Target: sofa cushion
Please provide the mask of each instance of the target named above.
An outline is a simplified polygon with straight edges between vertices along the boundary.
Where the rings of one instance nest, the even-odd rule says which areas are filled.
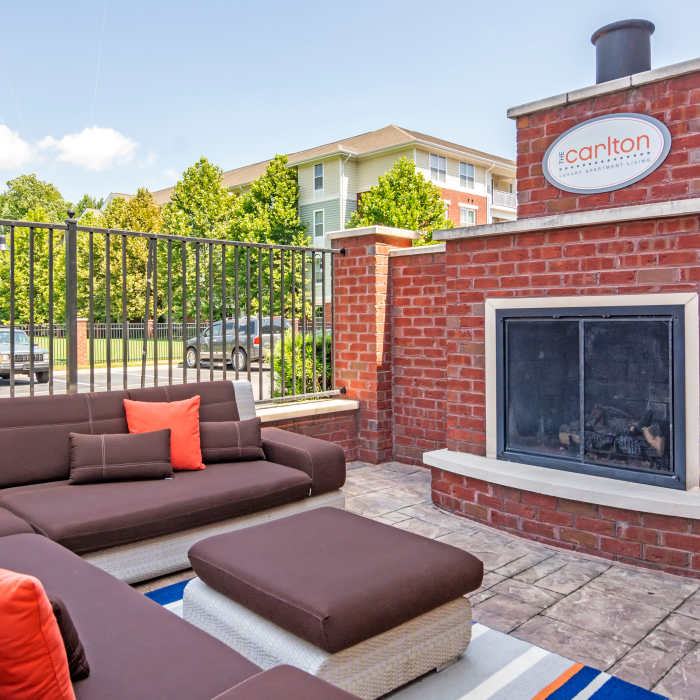
[[[213,700],[357,700],[356,696],[336,687],[325,681],[292,666],[282,665],[252,676],[229,690],[217,696]]]
[[[211,382],[200,382],[159,386],[140,389],[129,389],[127,398],[137,401],[145,401],[168,402],[188,399],[196,395],[200,395],[200,421],[239,420],[233,385],[231,381],[222,380]]]
[[[65,651],[59,628],[41,581],[27,572],[0,568],[0,667],[0,697],[15,700],[34,700],[38,698],[50,698],[54,700],[75,700]]]
[[[187,399],[200,394],[200,421],[239,420],[232,381],[216,381],[118,391],[32,397],[0,398],[0,488],[47,481],[67,479],[69,475],[70,453],[69,432],[95,434],[128,432],[123,405],[124,398],[142,401],[171,401]]]
[[[161,479],[172,475],[173,471],[170,459],[170,430],[165,429],[146,433],[132,434],[114,434],[90,435],[70,433],[71,453],[70,484],[79,484],[114,481],[149,479]]]
[[[259,668],[212,637],[192,626],[139,593],[44,537],[36,535],[17,535],[0,539],[0,565],[31,574],[40,579],[47,589],[62,596],[80,633],[91,668],[90,676],[74,684],[77,700],[151,700],[158,697],[173,700],[208,700],[258,672]]]
[[[30,525],[24,520],[3,507],[0,507],[0,537],[14,534],[27,533],[32,533],[34,532]]]
[[[170,460],[174,470],[197,470],[206,468],[202,461],[200,442],[199,417],[200,395],[187,399],[169,402],[147,402],[124,399],[124,405],[128,427],[131,433],[142,433],[165,429],[170,430]]]
[[[90,671],[84,648],[76,628],[65,603],[60,596],[49,592],[48,594],[53,613],[61,635],[67,658],[71,681],[80,680],[89,676]]]
[[[332,654],[386,631],[478,588],[482,583],[483,566],[480,560],[457,548],[335,508],[321,508],[282,519],[201,540],[190,549],[189,557],[194,570],[207,585],[277,625]]]
[[[202,457],[205,463],[258,460],[266,458],[262,448],[261,433],[261,419],[257,417],[242,421],[230,421],[204,422],[200,423],[200,433]]]
[[[80,554],[196,527],[301,499],[309,493],[310,478],[301,471],[265,461],[214,464],[205,470],[175,472],[172,479],[85,484],[79,488],[64,482],[39,484],[0,491],[0,504],[27,520],[36,530]]]

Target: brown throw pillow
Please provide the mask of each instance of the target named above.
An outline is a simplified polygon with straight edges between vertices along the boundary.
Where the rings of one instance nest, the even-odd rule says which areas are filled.
[[[90,670],[83,645],[71,617],[65,604],[61,598],[53,594],[47,594],[62,637],[68,661],[70,677],[72,681],[81,680],[89,676]]]
[[[165,429],[146,433],[124,433],[97,435],[70,433],[71,449],[70,484],[80,484],[124,480],[161,479],[172,475],[173,471],[170,459],[170,429]]]
[[[208,463],[265,459],[265,455],[262,449],[260,418],[256,417],[248,420],[207,422],[200,423],[200,436],[203,461]]]

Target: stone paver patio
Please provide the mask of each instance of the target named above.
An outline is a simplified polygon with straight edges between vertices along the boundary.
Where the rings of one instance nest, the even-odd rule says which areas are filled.
[[[557,549],[522,539],[437,509],[430,500],[430,473],[421,467],[392,462],[376,465],[355,461],[349,464],[345,489],[347,510],[465,549],[481,559],[486,567],[483,588],[471,595],[476,621],[577,661],[602,670],[676,700],[700,699],[700,581],[628,566]],[[189,572],[138,586],[144,592],[193,575]]]

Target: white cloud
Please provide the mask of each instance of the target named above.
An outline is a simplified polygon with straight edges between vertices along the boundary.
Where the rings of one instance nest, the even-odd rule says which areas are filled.
[[[80,166],[90,170],[97,171],[104,170],[118,164],[131,161],[137,148],[136,142],[113,129],[94,126],[83,129],[80,133],[68,134],[57,140],[50,136],[45,137],[38,143],[38,147],[43,150],[54,150],[58,152],[57,160]]]
[[[0,124],[0,168],[5,169],[14,169],[20,167],[32,159],[33,155],[33,147],[19,135],[4,124]]]
[[[164,175],[168,178],[173,180],[177,180],[180,176],[182,174],[177,171],[177,170],[170,168],[166,168],[163,172]]]

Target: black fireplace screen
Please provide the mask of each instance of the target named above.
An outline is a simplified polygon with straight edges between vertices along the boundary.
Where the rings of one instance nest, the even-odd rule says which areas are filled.
[[[683,307],[606,308],[498,311],[498,367],[499,457],[518,461],[684,489]]]

